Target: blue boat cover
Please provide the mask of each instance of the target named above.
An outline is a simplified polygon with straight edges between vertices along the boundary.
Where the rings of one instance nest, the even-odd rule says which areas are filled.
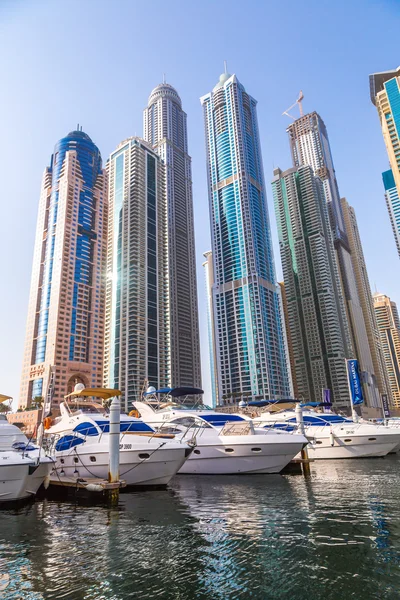
[[[87,422],[83,422],[85,423],[80,423],[72,430],[85,436],[95,436],[99,435],[98,429],[97,429],[93,423]]]
[[[214,426],[224,426],[228,422],[235,422],[244,421],[244,419],[238,415],[228,414],[224,413],[206,414],[198,413],[197,416]]]
[[[128,432],[132,431],[137,432],[154,432],[154,430],[148,425],[142,421],[121,421],[120,428],[120,432]],[[109,433],[109,421],[95,421],[103,433]]]

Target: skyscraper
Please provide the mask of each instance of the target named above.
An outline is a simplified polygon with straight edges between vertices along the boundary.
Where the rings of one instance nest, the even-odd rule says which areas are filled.
[[[256,100],[249,95],[236,76],[225,73],[211,92],[201,98],[204,113],[207,155],[207,167],[210,210],[214,283],[212,289],[219,403],[223,404],[250,398],[254,399],[287,397],[290,392],[280,311],[280,304],[276,281],[267,207],[256,110]]]
[[[349,399],[346,365],[345,359],[351,357],[351,346],[343,298],[341,292],[338,270],[322,181],[315,177],[311,166],[302,166],[297,169],[293,168],[283,172],[279,169],[275,169],[272,183],[285,287],[289,328],[294,356],[294,376],[299,396],[309,401],[320,402],[323,398],[323,389],[331,389],[331,400],[337,408],[349,408]]]
[[[44,171],[37,224],[20,395],[19,406],[29,406],[32,397],[46,395],[51,367],[55,375],[53,403],[58,403],[67,392],[71,391],[76,382],[82,382],[86,386],[100,386],[102,381],[104,326],[104,308],[108,205],[107,200],[107,179],[102,164],[100,152],[87,134],[79,129],[70,133],[56,144],[49,167]]]
[[[369,344],[373,365],[371,370],[374,374],[373,379],[369,382],[363,384],[372,386],[369,396],[375,400],[372,407],[380,411],[381,405],[380,394],[386,394],[391,395],[382,347],[374,310],[374,307],[365,260],[354,208],[350,206],[344,197],[341,201],[346,233],[349,244],[358,293],[361,303]]]
[[[211,378],[212,404],[213,408],[218,405],[218,374],[216,366],[216,351],[215,340],[214,317],[212,297],[212,293],[214,281],[212,255],[212,251],[208,251],[203,254],[205,260],[203,264],[205,276],[207,299],[207,321],[208,329],[209,351],[210,368]]]
[[[165,168],[160,158],[145,141],[133,136],[122,142],[111,156],[107,164],[109,179],[109,214],[106,309],[104,367],[104,382],[106,386],[120,388],[126,408],[131,408],[131,402],[136,399],[146,386],[164,387],[170,384],[169,311],[168,282],[168,251],[167,210],[165,192]]]
[[[186,114],[182,109],[181,100],[176,90],[170,84],[164,83],[157,86],[150,95],[147,107],[144,111],[144,138],[160,156],[166,165],[166,186],[168,214],[169,267],[170,319],[171,367],[171,385],[176,386],[201,386],[201,374],[197,292],[193,211],[191,161],[188,151],[188,143]]]
[[[397,250],[400,257],[400,196],[394,179],[392,170],[390,169],[382,173],[383,182],[385,191],[385,198],[388,210]]]
[[[400,196],[400,66],[395,70],[377,73],[370,75],[370,93],[371,101],[377,108],[383,135],[386,146],[393,177],[397,191],[397,195]]]
[[[286,339],[287,355],[287,361],[289,377],[289,382],[291,385],[291,393],[294,398],[299,398],[299,394],[296,377],[294,355],[293,347],[289,324],[287,300],[285,286],[284,282],[278,282],[279,288],[280,287],[282,323],[284,331],[284,339]]]
[[[374,308],[382,345],[392,396],[393,406],[400,409],[400,322],[396,304],[385,294],[373,293]]]
[[[361,378],[365,384],[363,387],[367,406],[374,406],[375,400],[374,395],[370,393],[374,387],[373,383],[375,374],[372,369],[373,363],[360,300],[358,294],[349,245],[345,228],[338,186],[326,126],[318,113],[312,112],[301,117],[293,122],[287,129],[292,154],[293,166],[297,168],[303,165],[311,166],[316,176],[322,181],[325,198],[328,206],[331,227],[333,234],[343,296],[345,300],[345,304],[351,337],[351,343],[354,353],[353,358],[358,358]]]

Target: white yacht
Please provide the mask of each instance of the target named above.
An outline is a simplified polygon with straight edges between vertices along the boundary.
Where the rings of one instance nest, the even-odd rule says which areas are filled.
[[[29,442],[27,438],[17,426],[11,424],[6,420],[0,420],[0,502],[7,502],[25,499],[35,496],[40,486],[48,478],[53,465],[52,459],[44,454],[42,449]]]
[[[238,415],[217,412],[201,403],[188,402],[187,396],[203,394],[202,390],[194,388],[165,388],[160,391],[150,387],[142,401],[133,402],[145,422],[155,427],[161,432],[168,432],[185,439],[195,439],[196,446],[189,458],[182,466],[179,473],[203,474],[268,473],[279,473],[307,443],[305,437],[297,433],[288,434],[284,432],[255,428],[251,422]],[[184,398],[183,402],[177,399]]]
[[[384,456],[391,452],[400,442],[400,431],[383,425],[378,425],[361,420],[356,422],[349,418],[333,413],[321,413],[305,408],[303,412],[303,418],[306,436],[309,442],[307,449],[310,458],[317,459],[336,459],[374,457]],[[269,429],[276,429],[290,431],[298,431],[294,409],[285,409],[280,412],[263,412],[260,416],[253,419],[254,425]]]
[[[55,466],[51,476],[61,481],[63,477],[80,478],[94,478],[107,479],[109,470],[109,436],[110,420],[108,412],[99,401],[90,400],[90,397],[108,399],[116,395],[116,390],[94,389],[87,388],[70,394],[60,406],[61,414],[45,432],[47,447],[53,451],[55,458]],[[158,434],[148,425],[141,420],[127,415],[121,415],[120,433],[120,478],[126,482],[127,486],[139,486],[166,485],[182,466],[192,451],[192,447],[183,440],[177,440],[172,434]]]

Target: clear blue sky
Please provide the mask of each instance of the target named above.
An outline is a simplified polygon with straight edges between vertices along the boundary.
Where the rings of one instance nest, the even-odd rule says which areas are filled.
[[[341,194],[356,208],[371,283],[400,303],[400,266],[384,200],[381,173],[389,167],[375,107],[370,103],[368,74],[394,68],[400,64],[400,0],[245,0],[182,1],[172,0],[0,0],[0,121],[0,150],[1,180],[0,213],[2,251],[0,257],[0,392],[18,397],[35,228],[42,172],[49,161],[55,142],[80,123],[100,148],[104,162],[121,140],[133,134],[142,135],[142,110],[152,89],[162,80],[162,73],[180,94],[188,116],[189,150],[193,160],[194,203],[196,230],[196,243],[204,386],[209,389],[205,296],[202,254],[210,245],[203,123],[199,97],[215,86],[226,58],[229,72],[235,72],[250,94],[258,100],[258,112],[277,274],[282,276],[270,182],[274,165],[285,169],[291,166],[285,129],[290,120],[281,113],[294,102],[301,88],[305,94],[304,111],[318,110],[327,125]]]

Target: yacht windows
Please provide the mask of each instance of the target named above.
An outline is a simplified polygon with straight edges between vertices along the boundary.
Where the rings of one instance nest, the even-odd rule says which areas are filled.
[[[345,437],[344,442],[348,443],[352,441],[352,439],[350,438],[346,438]]]
[[[90,461],[92,462],[96,462],[96,457],[94,456],[90,456]]]
[[[81,438],[79,438],[73,435],[65,435],[58,440],[56,444],[55,449],[58,453],[58,451],[63,451],[68,450],[78,445],[82,444],[86,441],[85,440]]]
[[[140,453],[139,456],[140,459],[144,460],[150,458],[150,455],[147,453]]]
[[[233,453],[234,451],[234,449],[232,448],[225,448],[225,452],[228,453]]]
[[[200,455],[200,450],[196,449],[194,451],[195,454]]]
[[[254,452],[258,453],[262,451],[262,449],[260,448],[252,448],[252,452]]]
[[[368,438],[368,441],[376,441],[376,438],[374,437],[370,438]]]

